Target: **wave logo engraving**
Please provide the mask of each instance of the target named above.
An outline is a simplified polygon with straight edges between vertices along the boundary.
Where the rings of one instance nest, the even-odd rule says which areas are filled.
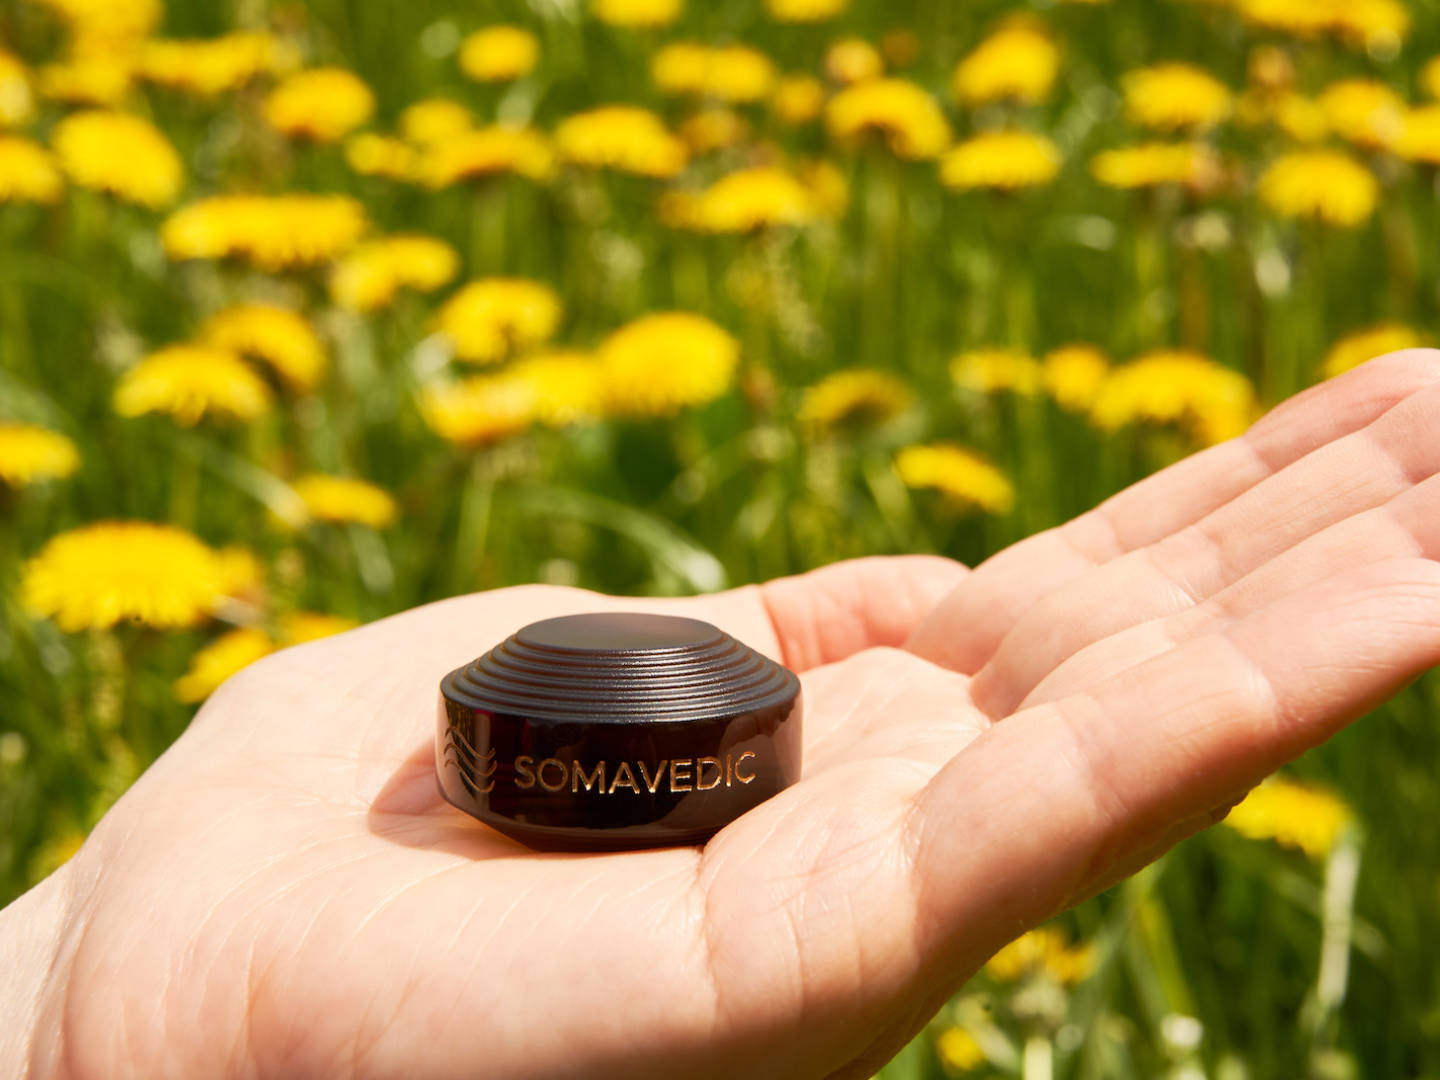
[[[458,728],[452,725],[449,729],[445,754],[446,759],[453,762],[462,781],[472,796],[493,792],[498,763],[494,746],[483,754],[478,753]]]

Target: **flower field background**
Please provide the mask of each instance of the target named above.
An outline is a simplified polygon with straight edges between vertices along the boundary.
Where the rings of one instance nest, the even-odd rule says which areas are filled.
[[[1430,0],[967,0],[539,0],[486,3],[216,0],[0,0],[0,904],[55,868],[227,675],[268,652],[447,595],[535,580],[652,595],[713,590],[875,552],[941,552],[973,564],[1204,445],[1232,437],[1280,399],[1377,354],[1430,341],[1440,302],[1440,4]],[[883,1073],[884,1077],[1440,1077],[1440,790],[1433,676],[1248,798],[1226,823],[998,956]]]

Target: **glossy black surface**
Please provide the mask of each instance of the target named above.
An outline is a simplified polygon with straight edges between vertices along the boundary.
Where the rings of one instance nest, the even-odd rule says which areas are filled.
[[[442,794],[456,806],[533,847],[559,849],[613,849],[701,842],[728,822],[798,780],[801,762],[801,703],[797,677],[707,622],[666,616],[626,613],[570,616],[533,623],[442,680],[435,760]]]

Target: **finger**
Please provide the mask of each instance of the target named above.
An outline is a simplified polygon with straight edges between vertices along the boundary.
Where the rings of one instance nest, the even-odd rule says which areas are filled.
[[[928,943],[955,963],[979,963],[984,953],[1089,893],[1129,857],[1153,847],[1174,826],[1225,806],[1278,767],[1326,738],[1440,660],[1440,563],[1402,557],[1342,573],[1143,663],[1118,677],[1052,704],[1027,710],[988,730],[941,771],[916,800],[906,831]],[[981,954],[963,944],[962,927],[983,928]]]
[[[1242,436],[1194,455],[1133,486],[1071,522],[1017,544],[984,563],[917,629],[907,648],[955,670],[975,674],[987,663],[1020,616],[1042,597],[1127,552],[1137,550],[1182,530],[1321,446],[1364,427],[1412,394],[1440,382],[1440,354],[1427,350],[1409,350],[1379,358],[1283,402]]]
[[[1047,674],[1089,645],[1145,621],[1193,607],[1319,531],[1387,501],[1440,470],[1440,440],[1433,435],[1436,416],[1440,416],[1440,385],[1415,393],[1360,430],[1321,447],[1259,483],[1196,523],[1149,547],[1119,557],[1046,596],[1021,615],[972,686],[976,702],[994,718],[1012,712]]]

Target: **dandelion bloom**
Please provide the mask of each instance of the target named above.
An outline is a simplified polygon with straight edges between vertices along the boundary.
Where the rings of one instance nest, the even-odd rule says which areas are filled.
[[[1126,73],[1123,80],[1127,116],[1133,122],[1142,126],[1164,130],[1189,129],[1205,129],[1217,125],[1229,115],[1233,104],[1231,90],[1214,76],[1196,66],[1180,63],[1164,63]]]
[[[543,135],[528,128],[513,128],[495,125],[438,140],[429,147],[421,165],[422,176],[431,187],[442,188],[459,182],[507,173],[520,175],[536,181],[545,181],[554,169],[555,153]]]
[[[936,157],[949,145],[951,134],[949,126],[935,99],[915,83],[897,79],[878,79],[844,89],[829,102],[826,113],[829,130],[836,139],[854,141],[870,131],[883,135],[892,152],[906,159],[928,159]]]
[[[1026,131],[1004,131],[982,133],[964,141],[944,153],[940,160],[940,177],[945,185],[956,190],[984,189],[1015,190],[1049,184],[1058,174],[1063,160],[1057,146],[1045,136]]]
[[[1152,143],[1114,149],[1100,153],[1091,162],[1091,172],[1102,184],[1121,189],[1135,189],[1171,185],[1182,185],[1198,191],[1208,190],[1218,184],[1224,172],[1218,153],[1206,143]]]
[[[185,703],[197,703],[207,698],[234,674],[275,651],[276,645],[268,633],[258,628],[242,627],[228,631],[195,653],[191,658],[187,672],[174,682],[173,689],[176,700]]]
[[[1043,26],[1025,19],[1003,27],[990,36],[956,66],[952,81],[955,94],[963,102],[974,105],[1009,99],[1028,104],[1039,104],[1049,96],[1059,72],[1060,51]]]
[[[275,196],[248,195],[211,197],[190,204],[173,213],[162,228],[162,240],[170,257],[178,259],[238,257],[271,271],[324,264],[352,248],[368,226],[361,203],[351,197],[334,195],[290,194]]]
[[[679,17],[683,9],[683,0],[590,0],[590,10],[596,19],[611,25],[626,27],[650,28],[668,25]]]
[[[700,154],[712,152],[739,145],[748,139],[750,130],[748,122],[741,114],[730,108],[714,107],[699,110],[684,119],[679,126],[679,134],[684,145],[693,153]]]
[[[1391,148],[1404,133],[1406,104],[1395,91],[1382,83],[1369,79],[1348,79],[1332,84],[1319,96],[1318,103],[1330,130],[1352,144],[1367,150],[1381,150]]]
[[[770,100],[771,110],[781,122],[791,126],[798,126],[810,123],[818,117],[823,109],[825,100],[824,85],[816,77],[805,75],[788,75],[779,79]]]
[[[164,348],[150,354],[122,375],[116,389],[114,401],[117,413],[129,417],[154,412],[169,413],[179,424],[191,426],[208,414],[223,414],[242,420],[251,420],[265,413],[271,406],[271,394],[263,379],[239,357],[232,352],[207,345],[183,344]]]
[[[949,444],[911,445],[901,450],[895,460],[895,468],[903,483],[912,488],[937,490],[951,502],[974,507],[993,514],[1006,514],[1014,507],[1015,489],[1003,472],[971,450]]]
[[[739,344],[731,335],[706,318],[687,312],[667,312],[645,315],[616,330],[603,341],[598,351],[610,406],[617,413],[660,417],[672,415],[682,408],[704,404],[725,394],[731,386],[739,363]]]
[[[259,76],[277,70],[287,60],[286,51],[279,41],[268,33],[243,31],[208,39],[157,39],[146,42],[140,58],[139,75],[151,83],[194,95],[210,97],[243,87]]]
[[[292,385],[301,389],[313,389],[319,382],[325,368],[325,355],[320,340],[304,317],[292,309],[272,304],[248,303],[235,305],[217,312],[205,321],[198,335],[203,343],[264,362]]]
[[[1007,982],[1042,973],[1055,982],[1068,986],[1082,981],[1093,971],[1096,957],[1093,945],[1071,945],[1063,931],[1054,926],[1044,926],[1032,930],[1003,948],[986,964],[985,971],[994,978]]]
[[[1003,392],[1031,395],[1039,392],[1042,384],[1040,365],[1032,356],[1015,350],[1000,348],[989,348],[969,351],[954,358],[949,365],[952,379],[958,387],[975,393],[988,394]]]
[[[694,199],[686,216],[688,225],[701,230],[724,233],[748,232],[767,227],[802,226],[816,219],[817,209],[808,190],[793,174],[777,166],[758,166],[733,172],[719,179]]]
[[[1297,142],[1318,142],[1330,133],[1330,124],[1319,102],[1296,92],[1286,92],[1276,95],[1248,92],[1236,101],[1236,120],[1243,126],[1254,128],[1271,125]]]
[[[1060,407],[1068,411],[1084,413],[1090,410],[1109,371],[1109,358],[1096,347],[1085,345],[1072,345],[1059,348],[1047,354],[1042,362],[1042,382],[1045,390]]]
[[[372,311],[389,306],[402,288],[409,288],[421,292],[431,292],[452,281],[459,268],[459,257],[450,245],[431,237],[414,234],[397,234],[366,242],[339,261],[331,275],[329,292],[336,303],[351,310]]]
[[[393,497],[381,487],[357,478],[322,474],[307,474],[294,481],[291,486],[304,503],[310,517],[314,520],[336,524],[360,524],[379,529],[390,525],[398,514],[398,507]]]
[[[599,364],[593,355],[577,350],[557,349],[528,356],[511,364],[506,373],[509,378],[530,386],[534,394],[534,413],[540,422],[553,427],[559,427],[601,415],[604,404],[602,373]]]
[[[934,1041],[934,1048],[937,1055],[947,1068],[955,1072],[963,1073],[977,1069],[988,1060],[984,1051],[971,1033],[959,1026],[949,1025],[942,1029]]]
[[[1426,94],[1433,98],[1440,98],[1440,56],[1436,56],[1427,61],[1422,68],[1419,81],[1421,86]]]
[[[118,44],[126,40],[137,41],[146,37],[159,25],[164,13],[162,0],[37,0],[67,23],[72,34],[96,40],[107,40]]]
[[[88,54],[71,56],[61,62],[43,65],[37,72],[40,92],[45,99],[70,105],[95,106],[108,109],[118,105],[128,96],[134,81],[135,65],[128,57],[102,52],[92,52]]]
[[[171,526],[131,521],[103,521],[53,536],[24,567],[20,587],[22,605],[35,617],[52,618],[66,632],[108,628],[125,618],[160,628],[189,627],[205,620],[232,591],[233,581],[223,553],[209,547],[191,533]]]
[[[673,177],[686,166],[688,155],[684,144],[666,128],[658,115],[640,107],[614,105],[598,107],[572,116],[562,121],[554,134],[560,157],[569,163],[596,168],[611,168],[640,175],[661,178]]]
[[[437,435],[455,444],[471,447],[486,446],[528,430],[539,416],[536,384],[527,379],[518,379],[507,373],[502,375],[481,375],[450,383],[427,387],[419,393],[418,407],[425,422]]]
[[[272,90],[265,104],[265,118],[271,127],[288,137],[309,139],[319,142],[333,142],[364,124],[374,112],[375,98],[368,86],[353,73],[339,68],[316,68],[292,74]]]
[[[1328,32],[1358,41],[1368,48],[1396,47],[1409,30],[1410,14],[1401,0],[1235,0],[1235,6],[1242,16],[1254,24],[1306,37]]]
[[[1378,180],[1367,167],[1342,152],[1326,150],[1306,150],[1286,154],[1273,163],[1259,179],[1258,188],[1259,197],[1276,215],[1286,218],[1308,218],[1343,227],[1358,226],[1368,220],[1375,210],[1380,192]]]
[[[63,180],[59,169],[50,153],[40,144],[22,136],[0,135],[0,204],[14,202],[53,203],[59,199],[63,188]]]
[[[1330,853],[1343,831],[1353,821],[1353,815],[1346,803],[1334,794],[1319,787],[1299,784],[1280,777],[1273,777],[1255,789],[1240,803],[1230,811],[1222,824],[1252,839],[1270,839],[1283,846],[1298,849],[1313,859],[1322,860]]]
[[[496,277],[470,282],[448,300],[438,314],[439,331],[450,341],[456,356],[464,360],[480,363],[496,362],[515,352],[543,343],[553,335],[558,326],[562,312],[560,300],[553,289],[543,283],[526,279]]]
[[[1254,389],[1246,377],[1201,354],[1183,351],[1159,350],[1113,370],[1100,386],[1090,413],[1091,421],[1102,430],[1113,431],[1134,423],[1173,424],[1186,428],[1206,444],[1218,443],[1242,434],[1256,417],[1258,410]]]
[[[34,96],[28,72],[21,59],[0,48],[0,129],[24,125],[32,119],[34,114]]]
[[[122,200],[152,207],[164,206],[175,198],[185,177],[180,158],[166,137],[152,124],[140,117],[122,113],[93,110],[70,115],[58,124],[53,135],[52,143],[62,168],[73,182],[80,186],[109,193]]]
[[[776,79],[775,67],[770,58],[758,50],[743,45],[711,46],[689,42],[677,42],[663,47],[654,54],[651,65],[652,76],[658,88],[668,94],[701,96],[732,103],[746,103],[762,99],[771,91]]]
[[[852,37],[842,39],[834,43],[827,49],[824,60],[824,69],[831,79],[844,85],[851,85],[878,78],[884,74],[884,61],[878,50],[862,38]]]
[[[375,176],[402,182],[409,182],[421,178],[421,152],[409,142],[393,136],[364,132],[350,138],[345,144],[345,159],[352,170],[361,176]]]
[[[1440,105],[1428,105],[1415,108],[1407,109],[1403,117],[1403,128],[1393,148],[1400,157],[1413,162],[1431,166],[1440,166]]]
[[[1384,323],[1349,335],[1336,342],[1326,354],[1321,368],[1323,377],[1331,378],[1357,367],[1371,359],[1394,352],[1423,346],[1426,340],[1417,330],[1399,323]]]
[[[792,23],[810,23],[824,21],[835,17],[844,11],[848,5],[848,0],[766,0],[765,7],[769,16],[777,21]]]
[[[464,105],[448,99],[436,98],[417,102],[407,107],[400,115],[400,131],[405,139],[415,143],[430,145],[452,138],[472,129],[474,125],[474,116]]]
[[[528,74],[537,66],[539,55],[539,42],[535,35],[522,27],[510,25],[492,25],[473,32],[464,39],[459,50],[459,64],[463,73],[471,79],[480,82],[499,82],[512,80]]]
[[[854,368],[831,373],[804,391],[796,415],[798,423],[817,428],[862,428],[878,426],[904,413],[913,403],[914,395],[904,381],[890,373],[873,369]]]
[[[0,481],[13,488],[71,475],[79,467],[80,459],[74,443],[65,435],[34,425],[0,421]]]

